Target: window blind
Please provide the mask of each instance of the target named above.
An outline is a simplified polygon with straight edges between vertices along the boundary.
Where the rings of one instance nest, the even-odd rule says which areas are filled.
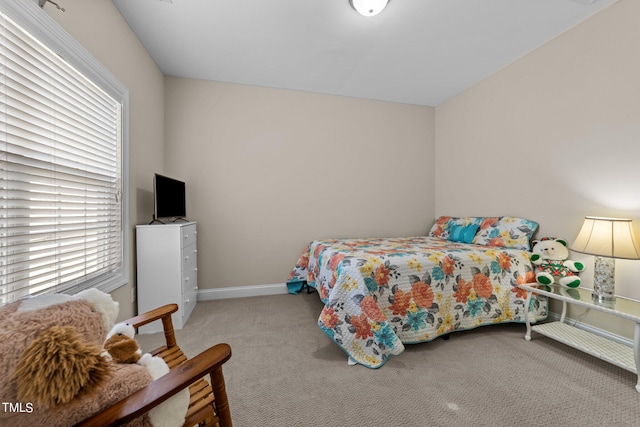
[[[6,303],[22,296],[48,292],[70,292],[91,286],[123,266],[122,148],[122,103],[110,96],[5,15],[0,15],[0,303]]]

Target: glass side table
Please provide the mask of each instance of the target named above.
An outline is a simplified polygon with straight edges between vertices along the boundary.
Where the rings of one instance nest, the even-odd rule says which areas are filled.
[[[556,284],[550,285],[543,285],[535,283],[517,285],[528,292],[525,307],[525,321],[527,329],[525,339],[530,342],[532,330],[627,370],[638,374],[640,366],[640,301],[619,297],[612,301],[600,302],[591,298],[591,290],[580,288],[569,289]],[[573,326],[565,322],[567,304],[572,304],[607,313],[635,322],[633,346],[631,347],[607,338]],[[535,325],[531,325],[528,311],[532,293],[543,295],[553,299],[562,301],[562,310],[560,320]],[[640,376],[635,387],[640,393]]]

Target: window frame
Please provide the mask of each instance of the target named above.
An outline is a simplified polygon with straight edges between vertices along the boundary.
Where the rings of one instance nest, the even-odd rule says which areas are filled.
[[[85,289],[94,287],[108,293],[130,282],[130,260],[131,256],[129,206],[129,90],[104,66],[96,59],[78,42],[74,39],[52,18],[38,6],[38,0],[21,1],[13,0],[0,0],[0,10],[34,37],[62,58],[84,76],[122,105],[121,127],[122,131],[121,175],[122,179],[121,200],[122,247],[120,267],[112,272],[83,282],[76,285],[63,292],[73,294]]]

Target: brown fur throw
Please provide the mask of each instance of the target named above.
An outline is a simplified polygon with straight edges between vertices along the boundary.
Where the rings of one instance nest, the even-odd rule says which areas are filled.
[[[37,336],[22,353],[18,361],[14,375],[18,385],[18,399],[22,401],[29,401],[46,408],[71,402],[75,397],[90,393],[109,377],[110,365],[105,358],[101,356],[101,347],[86,341],[72,326],[53,326]]]
[[[113,327],[117,314],[117,304],[108,294],[92,291],[75,297],[65,296],[38,296],[0,306],[0,402],[8,402],[13,409],[0,410],[0,426],[23,427],[41,426],[54,427],[72,426],[149,384],[153,379],[146,367],[136,364],[116,364],[108,360],[103,351],[103,345],[108,331]],[[131,422],[130,425],[149,426],[149,419],[146,415]]]

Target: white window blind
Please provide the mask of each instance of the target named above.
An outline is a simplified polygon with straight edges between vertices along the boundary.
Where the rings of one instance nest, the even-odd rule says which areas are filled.
[[[5,15],[0,15],[0,303],[5,303],[26,295],[48,292],[71,292],[97,285],[123,269],[124,254],[122,186],[123,104],[112,97]]]

